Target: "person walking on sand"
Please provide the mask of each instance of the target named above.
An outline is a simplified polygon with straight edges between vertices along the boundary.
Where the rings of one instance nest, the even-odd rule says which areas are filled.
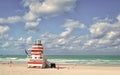
[[[11,67],[13,62],[12,61],[11,59],[9,62],[10,67]]]

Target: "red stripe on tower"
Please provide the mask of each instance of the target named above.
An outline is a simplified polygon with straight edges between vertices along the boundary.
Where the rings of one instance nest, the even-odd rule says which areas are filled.
[[[32,52],[41,52],[41,50],[32,50]]]
[[[43,64],[43,62],[28,62],[28,64]]]

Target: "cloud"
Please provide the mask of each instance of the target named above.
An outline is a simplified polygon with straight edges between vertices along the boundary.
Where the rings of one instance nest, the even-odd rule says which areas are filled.
[[[31,44],[33,42],[32,39],[33,41],[32,37],[28,37],[26,40],[26,44]]]
[[[51,0],[53,1],[49,0],[43,0],[45,1],[38,0],[32,1],[34,0],[24,0],[24,6],[27,7],[25,6],[29,7],[30,10],[28,14],[31,12],[31,13],[36,15],[39,16],[43,16],[47,15],[47,16],[51,15],[55,15],[59,13],[66,12],[64,11],[69,11],[75,7],[75,4],[76,0]]]
[[[108,21],[104,21],[104,19],[100,20],[102,21],[97,21],[93,24],[91,26],[89,30],[90,34],[84,35],[79,35],[75,36],[71,34],[76,28],[78,29],[82,29],[86,28],[86,26],[78,21],[77,20],[69,19],[63,24],[63,26],[65,29],[65,31],[64,31],[59,34],[54,34],[47,32],[49,33],[45,33],[41,35],[40,36],[40,37],[44,46],[47,51],[52,51],[54,54],[54,52],[63,53],[68,51],[69,52],[77,52],[79,55],[79,52],[83,52],[88,51],[88,52],[94,50],[99,51],[97,50],[101,51],[105,51],[104,50],[109,52],[110,50],[108,49],[114,49],[112,50],[116,49],[115,50],[120,48],[120,28],[119,21],[114,23],[112,21],[112,23]],[[29,44],[33,43],[33,39],[30,35],[30,37],[26,38],[21,37],[14,43],[16,48],[23,49],[28,48],[28,44]],[[33,26],[34,28],[34,24],[33,22]],[[70,37],[67,37],[68,36]]]
[[[13,39],[14,43],[13,47],[14,46],[16,47],[14,48],[20,49],[24,49],[28,48],[28,46],[32,44],[33,40],[32,36],[31,36],[27,38],[19,37],[18,40],[14,41]]]
[[[0,18],[0,23],[3,23],[1,24],[6,23],[16,23],[22,21],[22,18],[19,16],[10,16],[12,17],[4,18]]]
[[[35,32],[39,30],[37,27],[38,26],[40,21],[42,20],[40,19],[35,20],[37,21],[29,21],[25,23],[25,29],[29,31]]]
[[[3,44],[2,47],[5,48],[9,47],[11,45],[7,42]]]
[[[91,24],[90,31],[91,35],[89,36],[92,36],[90,40],[93,39],[94,40],[98,40],[93,43],[95,43],[97,48],[111,48],[109,47],[115,48],[116,46],[119,47],[120,46],[120,42],[117,41],[120,39],[120,25],[119,21],[120,23],[119,18],[120,16],[119,15],[115,18],[119,20],[116,22],[111,22],[107,20],[106,22],[106,19],[102,19],[101,21],[97,20],[99,21],[96,20],[96,24],[95,22],[92,26]]]
[[[66,31],[62,32],[60,35],[61,37],[65,37],[69,35],[72,31],[71,29],[67,28],[66,27]]]
[[[48,16],[46,17],[53,16],[58,15],[58,14],[72,10],[75,6],[75,4],[76,0],[51,0],[53,1],[49,0],[43,0],[45,1],[37,0],[23,0],[24,6],[29,8],[28,14],[27,12],[23,17],[27,22],[25,24],[25,29],[29,30],[30,31],[35,31],[39,30],[35,28],[39,25],[40,21],[37,21],[39,17],[39,19],[42,17]]]
[[[118,37],[120,34],[119,32],[120,30],[120,26],[118,22],[117,23],[113,23],[113,24],[109,22],[96,22],[95,24],[91,25],[90,30],[91,36],[92,34],[94,38],[101,38],[105,37],[111,39],[119,38]],[[116,36],[117,36],[117,37],[116,37]]]
[[[0,34],[4,34],[6,32],[10,29],[9,27],[4,25],[5,26],[0,26]]]
[[[63,45],[67,42],[66,41],[63,37],[62,39],[58,39],[58,43],[60,44],[64,44]]]
[[[72,20],[73,19],[68,19],[65,23],[64,25],[65,29],[65,31],[60,34],[61,37],[65,37],[69,35],[69,33],[70,35],[72,31],[77,28],[82,29],[86,27],[86,26],[78,21]]]
[[[34,3],[38,3],[43,0],[22,0],[23,5],[24,7],[28,7],[30,4]]]
[[[98,44],[100,44],[104,45],[112,42],[109,41],[111,40],[105,39],[100,39],[98,42]]]
[[[8,34],[0,34],[0,40],[13,40],[14,38],[9,36]]]
[[[54,54],[60,54],[68,52],[70,52],[70,53],[83,50],[83,39],[87,39],[85,37],[79,36],[75,37],[77,36],[72,36],[72,35],[66,38],[66,37],[61,38],[61,36],[59,35],[49,33],[45,33],[41,35],[40,36],[41,40],[43,45],[44,45],[45,49],[45,52],[48,52],[48,54],[54,53],[52,54],[56,53]]]
[[[90,45],[94,44],[95,40],[90,40],[86,42],[85,45],[86,46],[92,46]]]
[[[86,52],[92,51],[101,52],[103,51],[110,52],[113,50],[116,50],[120,48],[120,26],[119,21],[115,22],[111,22],[105,19],[99,20],[97,21],[93,24],[91,26],[89,30],[90,34],[77,36],[70,35],[72,33],[74,29],[78,28],[81,29],[85,28],[87,27],[83,24],[82,24],[78,21],[72,20],[71,19],[67,20],[64,24],[63,27],[65,27],[65,31],[64,31],[61,33],[57,35],[56,34],[46,33],[40,36],[40,38],[44,38],[41,40],[44,41],[44,46],[45,44],[46,49],[55,51],[56,52],[60,50],[62,52],[70,52],[68,51],[75,52],[73,51],[78,52],[83,52],[88,51]],[[68,37],[67,37],[68,35],[70,36]],[[112,50],[110,50],[111,48]]]
[[[116,18],[117,21],[115,22],[108,18],[103,19],[99,19],[99,17],[94,18],[95,20],[94,24],[91,24],[88,34],[84,35],[76,35],[78,36],[72,35],[72,32],[77,29],[81,30],[87,27],[86,26],[84,23],[80,23],[80,21],[72,19],[67,19],[63,25],[63,26],[65,30],[59,34],[54,34],[47,32],[49,33],[42,33],[44,34],[40,35],[40,38],[46,49],[47,50],[55,50],[50,52],[58,51],[61,52],[65,52],[69,51],[73,52],[73,51],[77,52],[88,50],[109,50],[110,48],[114,50],[115,49],[120,49],[120,16],[119,14]],[[22,37],[20,37],[16,40],[16,39],[11,37],[7,34],[4,34],[10,30],[9,26],[6,25],[8,24],[12,24],[20,22],[24,23],[25,27],[24,25],[25,30],[29,31],[30,32],[35,32],[39,31],[38,27],[43,19],[41,18],[48,17],[46,18],[54,17],[65,12],[69,12],[73,10],[74,10],[75,5],[77,0],[23,0],[23,6],[28,9],[22,16],[10,16],[7,18],[0,18],[0,24],[6,24],[4,25],[0,25],[0,39],[4,39],[7,40],[8,42],[4,42],[1,46],[3,47],[7,47],[13,44],[14,44],[15,48],[19,48],[25,49],[29,44],[33,43],[33,37],[31,36],[26,38]],[[11,40],[12,40],[12,43],[9,42]],[[15,39],[16,41],[14,41]]]
[[[41,18],[44,17],[54,16],[59,14],[62,13],[69,11],[71,11],[75,6],[76,0],[51,0],[53,1],[49,0],[23,0],[22,2],[24,7],[29,9],[28,10],[28,11],[23,14],[25,15],[21,16],[16,16],[18,15],[14,16],[10,16],[7,18],[0,18],[0,23],[3,24],[11,24],[21,22],[25,23],[25,30],[32,32],[35,32],[39,30],[38,28],[37,28],[40,22],[41,22]]]
[[[104,36],[105,36],[105,35],[109,28],[108,29],[109,25],[108,23],[100,22],[99,22],[94,24],[90,27],[90,33],[96,38],[100,38]]]
[[[32,12],[30,12],[26,13],[23,17],[23,19],[26,21],[35,21],[37,19],[37,15],[33,14]]]
[[[116,38],[120,36],[120,33],[117,31],[111,31],[106,34],[106,35],[108,39],[112,39]]]
[[[58,36],[58,37],[54,39],[58,41],[54,41],[56,42],[55,45],[56,47],[61,49],[62,50],[70,50],[74,49],[77,50],[82,46],[81,41],[81,39],[78,39],[82,36],[78,37],[75,36],[71,35],[70,34],[76,29],[82,29],[86,28],[86,26],[78,21],[71,19],[67,19],[63,26],[64,28],[65,26],[65,31],[61,32]]]
[[[118,15],[117,18],[118,22],[120,22],[120,15]]]
[[[39,24],[41,22],[36,20],[41,19],[41,17],[48,17],[57,15],[64,12],[71,11],[75,6],[76,0],[51,0],[53,1],[49,0],[23,0],[23,5],[24,7],[28,7],[29,9],[30,10],[26,13],[25,14],[23,17],[26,22],[25,25],[25,29],[32,31],[39,30],[35,28],[38,26]]]

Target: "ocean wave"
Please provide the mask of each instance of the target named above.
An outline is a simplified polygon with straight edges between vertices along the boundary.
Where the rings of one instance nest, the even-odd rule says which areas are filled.
[[[97,59],[92,60],[94,59],[91,60],[83,59],[82,60],[76,59],[48,59],[49,62],[59,64],[77,64],[90,65],[120,65],[120,60],[111,60]],[[5,58],[0,58],[0,62],[5,63],[10,63],[8,62],[13,61],[15,63],[27,63],[28,60],[29,62],[29,58],[24,58],[12,57],[9,57]]]
[[[91,65],[120,65],[120,60],[103,60],[99,59],[93,60],[66,60],[54,59],[50,59],[47,61],[49,61],[60,64],[78,64]]]
[[[19,58],[15,57],[17,58],[13,57],[10,57],[6,58],[0,58],[0,62],[5,63],[9,63],[11,61],[15,63],[24,63],[28,61],[28,58]]]

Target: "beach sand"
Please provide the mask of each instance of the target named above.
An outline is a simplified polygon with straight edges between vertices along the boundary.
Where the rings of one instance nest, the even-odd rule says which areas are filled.
[[[59,66],[59,70],[58,68],[54,68],[41,69],[27,68],[27,64],[14,64],[14,63],[10,65],[11,64],[2,64],[1,62],[0,67],[0,75],[120,75],[120,65],[119,67],[115,66],[87,66],[75,65],[57,65],[57,67]]]

